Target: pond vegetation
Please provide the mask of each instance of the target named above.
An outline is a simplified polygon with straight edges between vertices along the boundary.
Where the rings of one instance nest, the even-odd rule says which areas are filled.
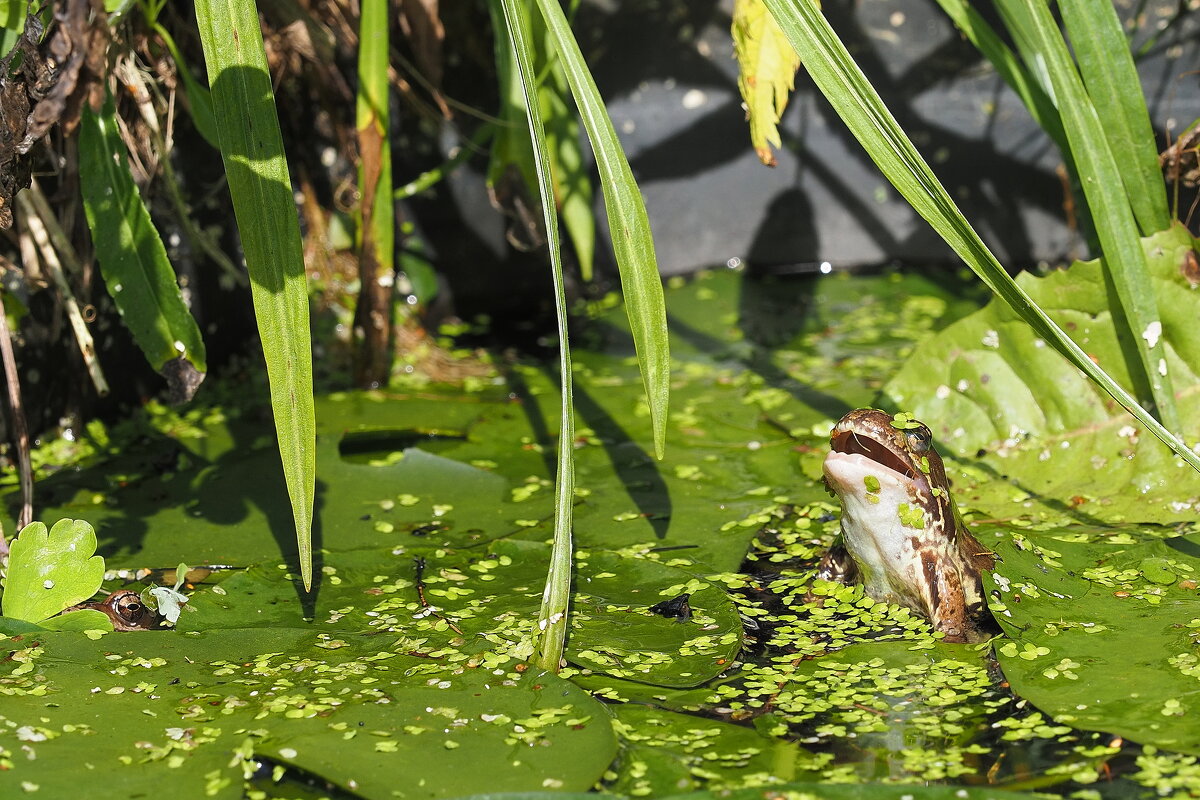
[[[0,795],[133,797],[530,798],[943,798],[1200,796],[1198,467],[1197,241],[1170,208],[1133,60],[1101,55],[1128,46],[1109,3],[1065,0],[1059,6],[1072,50],[1046,5],[999,0],[1000,35],[969,4],[940,2],[1061,148],[1095,260],[1012,280],[959,211],[813,4],[738,0],[733,24],[755,149],[769,162],[797,54],[884,174],[965,261],[962,276],[893,270],[788,279],[732,269],[660,282],[644,203],[569,23],[578,3],[494,1],[475,9],[493,21],[501,108],[493,136],[492,190],[511,166],[526,191],[525,227],[544,236],[554,288],[554,352],[506,350],[483,325],[452,325],[430,336],[394,292],[399,279],[420,307],[420,237],[395,224],[391,144],[389,4],[364,0],[354,32],[336,4],[292,20],[311,34],[340,23],[357,71],[352,113],[336,120],[354,139],[355,219],[294,197],[262,24],[253,3],[198,1],[193,21],[156,2],[109,4],[108,18],[72,0],[22,12],[6,7],[5,92],[31,107],[6,118],[4,224],[16,197],[25,252],[77,264],[58,211],[19,180],[34,160],[9,140],[45,134],[44,116],[75,131],[77,196],[114,315],[184,407],[145,403],[119,422],[89,421],[30,450],[18,425],[7,509],[21,529],[8,557],[0,612]],[[931,427],[968,529],[996,558],[983,583],[1000,634],[982,644],[949,644],[915,613],[813,575],[839,530],[839,509],[820,478],[831,426],[847,409],[874,405],[916,416]],[[206,343],[142,193],[160,166],[176,216],[187,217],[153,96],[135,62],[152,34],[156,55],[169,54],[195,135],[220,153],[245,274],[205,232],[177,223],[234,292],[250,289],[265,368],[251,357],[196,393],[207,369]],[[571,304],[559,218],[583,278],[591,278],[594,233],[579,128],[592,145],[622,291]],[[310,286],[310,246],[336,225],[352,228],[355,299],[328,272]],[[55,279],[96,394],[107,386],[67,279]],[[56,52],[91,96],[72,105],[45,52]],[[208,70],[208,89],[189,70],[167,26],[181,29]],[[440,21],[433,3],[406,3],[405,29]],[[395,352],[427,355],[438,369],[396,369]],[[322,327],[350,307],[352,335],[338,340]],[[14,420],[22,411],[5,331],[5,358]],[[986,306],[971,273],[996,295]]]

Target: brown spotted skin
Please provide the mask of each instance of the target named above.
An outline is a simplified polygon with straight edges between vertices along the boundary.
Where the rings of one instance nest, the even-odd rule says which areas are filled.
[[[993,556],[963,528],[951,497],[943,463],[932,444],[931,431],[921,423],[901,421],[902,428],[893,424],[893,415],[874,409],[855,409],[842,418],[831,433],[831,448],[838,453],[856,453],[906,476],[907,501],[924,511],[925,528],[906,529],[909,533],[900,542],[866,531],[885,551],[891,570],[888,581],[869,580],[849,543],[857,539],[861,548],[863,529],[854,527],[855,536],[848,535],[846,527],[858,524],[850,518],[844,487],[834,487],[843,501],[842,535],[824,556],[818,568],[818,577],[850,584],[864,583],[875,600],[899,603],[928,618],[948,642],[981,641],[993,634],[995,626],[987,611],[980,572],[994,568]]]

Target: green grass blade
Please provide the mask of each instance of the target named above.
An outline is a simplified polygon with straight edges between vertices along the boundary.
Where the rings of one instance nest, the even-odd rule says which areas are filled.
[[[802,54],[810,76],[885,176],[994,293],[1007,302],[1042,338],[1116,400],[1183,459],[1200,472],[1200,458],[1140,406],[1132,396],[1097,366],[1012,280],[954,204],[949,195],[897,123],[818,9],[808,0],[764,0],[798,52]]]
[[[553,161],[553,175],[556,200],[560,206],[564,228],[573,246],[579,265],[581,278],[587,283],[593,279],[595,244],[595,215],[593,211],[593,189],[590,178],[590,170],[584,159],[578,119],[568,100],[569,86],[563,73],[560,61],[554,60],[539,88],[539,96],[546,127],[547,142]]]
[[[523,90],[528,126],[535,153],[534,161],[553,273],[560,353],[561,404],[555,506],[555,530],[547,582],[539,615],[535,661],[543,669],[557,673],[567,635],[572,555],[572,531],[574,488],[574,423],[572,378],[567,323],[567,313],[557,216],[552,183],[550,154],[541,117],[533,62],[528,11],[522,0],[501,0],[506,28]]]
[[[1066,152],[1066,141],[1060,117],[1051,99],[1017,56],[967,0],[936,0],[955,25],[992,65],[1003,80],[1018,96],[1033,118],[1062,151]]]
[[[648,218],[642,197],[599,93],[571,31],[559,0],[536,0],[562,64],[594,152],[605,201],[610,235],[621,278],[622,288],[650,409],[656,456],[662,458],[665,446],[669,384],[669,351],[664,300]]]
[[[1104,120],[1103,131],[1116,162],[1121,165],[1121,178],[1142,235],[1147,236],[1168,228],[1171,219],[1153,130],[1139,78],[1121,24],[1111,0],[1060,0],[1059,5],[1084,84],[1100,118]]]
[[[1129,365],[1136,386],[1148,387],[1149,398],[1157,409],[1159,420],[1171,430],[1180,431],[1180,419],[1176,408],[1171,379],[1166,370],[1166,348],[1161,336],[1161,324],[1137,225],[1123,185],[1122,170],[1108,145],[1104,124],[1084,87],[1065,43],[1048,7],[1040,0],[1025,0],[1032,23],[1033,45],[1044,63],[1052,83],[1072,155],[1076,165],[1101,246],[1105,265],[1119,300],[1123,317],[1129,340],[1135,344],[1140,365]],[[1134,168],[1123,162],[1128,172]]]
[[[156,370],[162,371],[168,362],[184,358],[197,373],[206,372],[205,347],[199,329],[182,296],[164,246],[130,174],[125,147],[118,130],[112,98],[108,97],[99,114],[84,103],[79,140],[80,179],[85,213],[106,287],[139,348]]]
[[[255,4],[246,0],[196,0],[196,16],[205,57],[219,140],[251,285],[257,323],[264,352],[280,454],[294,518],[301,572],[306,589],[312,586],[311,528],[315,491],[315,429],[308,299],[300,231]]]
[[[191,113],[193,123],[200,134],[210,145],[219,149],[219,140],[209,90],[203,86],[194,78],[188,65],[170,34],[162,25],[155,21],[151,26],[163,41],[176,65],[176,71],[183,81],[186,101]]]

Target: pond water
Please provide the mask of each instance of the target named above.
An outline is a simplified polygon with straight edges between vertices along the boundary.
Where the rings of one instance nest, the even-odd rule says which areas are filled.
[[[979,298],[952,280],[891,273],[758,282],[726,271],[670,283],[673,379],[667,456],[655,462],[642,387],[620,307],[598,302],[576,346],[576,578],[567,666],[558,678],[524,669],[551,539],[557,379],[543,364],[498,358],[494,374],[451,389],[412,381],[389,392],[334,394],[318,402],[317,583],[313,596],[298,588],[290,514],[266,413],[246,402],[143,415],[119,436],[93,426],[81,440],[91,465],[62,470],[38,484],[46,523],[69,516],[91,522],[110,570],[224,564],[197,585],[176,632],[129,634],[28,633],[0,640],[9,659],[0,665],[0,795],[68,796],[85,779],[99,798],[170,792],[189,797],[458,797],[489,792],[600,792],[629,797],[954,797],[995,797],[1031,789],[1071,797],[1200,796],[1200,724],[1194,723],[1200,676],[1196,546],[1189,538],[1190,494],[1154,485],[1135,503],[1088,494],[1052,495],[1023,465],[1063,468],[1026,439],[978,454],[935,426],[965,519],[1001,560],[987,586],[1004,635],[982,646],[944,644],[906,610],[872,602],[855,589],[811,582],[811,569],[836,532],[839,510],[818,479],[829,427],[845,410],[918,387],[904,359],[917,347],[939,347],[949,324],[973,325]],[[690,619],[650,610],[687,593]],[[754,787],[793,781],[795,796]],[[1132,448],[1136,439],[1113,422],[1116,443]],[[952,379],[936,374],[928,395]]]

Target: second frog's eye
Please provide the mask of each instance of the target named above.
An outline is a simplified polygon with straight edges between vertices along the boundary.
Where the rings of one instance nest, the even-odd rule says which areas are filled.
[[[920,427],[906,431],[908,445],[912,451],[919,453],[927,452],[931,448],[932,435],[928,428],[922,425]]]

